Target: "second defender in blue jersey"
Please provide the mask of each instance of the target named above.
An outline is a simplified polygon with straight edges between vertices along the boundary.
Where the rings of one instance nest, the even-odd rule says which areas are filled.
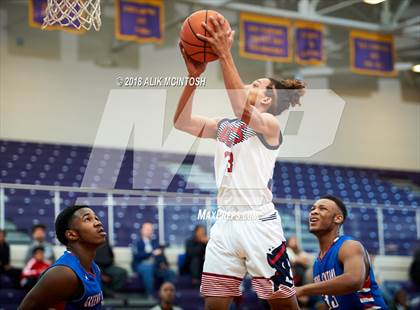
[[[324,300],[330,309],[346,309],[350,310],[363,309],[386,309],[387,307],[382,297],[378,286],[376,282],[373,270],[369,262],[367,276],[361,289],[355,292],[343,295],[330,296],[328,295],[323,295]],[[316,283],[333,279],[343,274],[344,272],[344,267],[339,258],[339,251],[345,241],[354,239],[348,236],[340,236],[335,239],[332,245],[322,258],[318,256],[314,263],[313,270],[314,283]]]
[[[320,252],[314,263],[313,269],[314,283],[295,288],[298,296],[309,295],[321,295],[329,309],[350,310],[360,310],[388,309],[376,282],[372,267],[370,263],[368,254],[362,244],[348,236],[339,236],[340,227],[344,222],[347,215],[347,209],[341,200],[333,196],[324,196],[313,204],[309,217],[309,229],[317,238],[319,242]]]

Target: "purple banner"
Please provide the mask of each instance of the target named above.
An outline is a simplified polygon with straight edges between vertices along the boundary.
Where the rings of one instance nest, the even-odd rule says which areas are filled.
[[[317,65],[324,64],[323,39],[323,25],[319,24],[304,22],[296,22],[295,25],[296,49],[295,54],[295,59],[297,63],[302,64],[308,64]]]
[[[163,38],[163,1],[157,0],[115,0],[116,28],[116,35],[117,39],[130,41],[145,42],[161,42]]]
[[[360,31],[352,31],[350,35],[350,58],[352,71],[356,73],[383,76],[393,76],[397,73],[394,69],[394,44],[392,35],[386,35],[362,32]]]
[[[240,30],[240,54],[244,57],[269,61],[274,61],[291,62],[291,53],[290,49],[291,45],[290,28],[290,22],[282,19],[245,13],[241,13]]]
[[[28,11],[29,25],[32,27],[38,28],[42,28],[44,18],[46,15],[46,11],[48,0],[29,0],[29,7],[28,5],[29,13]],[[80,30],[75,27],[71,26],[62,26],[58,24],[46,27],[45,30],[54,30],[59,29],[72,32],[82,33],[86,30],[82,29]],[[78,26],[80,25],[80,22],[77,20],[73,22]],[[65,18],[62,22],[64,25],[67,21]],[[76,10],[78,7],[76,5]]]

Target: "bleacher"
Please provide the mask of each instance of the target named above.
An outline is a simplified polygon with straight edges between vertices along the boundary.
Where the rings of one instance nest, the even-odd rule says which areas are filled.
[[[141,151],[106,149],[95,149],[93,160],[88,161],[92,152],[91,148],[83,146],[18,142],[1,140],[0,145],[0,183],[6,183],[80,187],[88,164],[90,171],[94,170],[85,181],[94,188],[106,183],[100,176],[107,175],[108,165],[113,165],[116,189],[126,189],[139,188],[163,193],[172,192],[181,194],[176,198],[164,198],[165,243],[181,246],[197,222],[196,216],[199,208],[205,207],[205,201],[201,199],[183,198],[182,193],[203,194],[215,194],[213,178],[213,158],[208,156],[197,156]],[[379,254],[378,225],[376,207],[383,207],[383,226],[387,254],[396,255],[409,255],[411,247],[417,239],[416,214],[419,204],[419,197],[409,186],[400,188],[381,176],[399,176],[411,179],[414,184],[420,185],[420,173],[379,170],[278,161],[275,168],[273,187],[274,196],[289,199],[313,200],[324,194],[334,194],[343,198],[349,205],[350,217],[345,226],[345,232],[363,240],[370,251]],[[6,202],[5,218],[16,226],[18,231],[26,231],[34,224],[41,222],[47,225],[49,239],[54,240],[53,222],[54,216],[54,191],[5,189]],[[158,222],[157,197],[138,196],[134,197],[126,195],[115,198],[119,201],[114,204],[114,217],[115,245],[126,246],[131,243],[143,221]],[[106,205],[106,195],[60,191],[61,208],[71,205],[80,197],[92,198],[100,202],[92,206],[107,226],[108,216]],[[295,215],[294,204],[277,204],[277,208],[282,215],[286,233],[295,229]],[[301,211],[303,241],[307,243],[310,251],[313,246],[313,239],[308,233],[306,227],[308,205],[302,204]],[[213,200],[211,208],[215,208]],[[182,163],[181,168],[176,163]]]

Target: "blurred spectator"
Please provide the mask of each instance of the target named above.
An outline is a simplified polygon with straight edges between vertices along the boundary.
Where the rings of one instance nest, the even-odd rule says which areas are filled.
[[[53,249],[52,245],[48,242],[46,240],[46,229],[45,225],[41,224],[37,224],[32,227],[32,242],[27,250],[26,256],[25,259],[25,263],[26,263],[31,259],[32,255],[33,249],[38,247],[41,246],[44,248],[44,256],[46,261],[51,264],[55,261],[55,258]]]
[[[392,299],[392,293],[390,293],[388,289],[384,284],[382,280],[381,268],[376,268],[375,264],[375,260],[376,258],[375,254],[369,253],[369,258],[371,267],[373,268],[374,272],[375,279],[381,291],[383,297],[388,306],[389,305],[393,302]]]
[[[420,290],[420,246],[416,251],[412,262],[410,266],[409,273],[410,279],[416,287]]]
[[[133,246],[133,254],[132,267],[135,272],[142,277],[145,286],[145,290],[148,298],[153,298],[154,288],[156,280],[169,281],[174,281],[175,275],[173,271],[169,269],[168,263],[162,247],[160,247],[158,241],[152,238],[154,230],[153,224],[149,222],[144,222],[140,230],[140,237]]]
[[[407,294],[405,290],[406,289],[400,288],[395,294],[393,302],[394,304],[394,308],[397,310],[408,310],[410,309],[407,301]]]
[[[115,297],[115,292],[120,290],[124,284],[127,278],[127,271],[123,268],[114,265],[114,254],[111,246],[107,237],[106,243],[104,245],[97,249],[95,259],[94,259],[97,264],[101,270],[101,279],[102,289],[105,297]]]
[[[305,273],[308,268],[310,264],[310,260],[308,254],[299,247],[296,236],[291,236],[287,241],[287,252],[292,268],[294,278],[294,282],[296,286],[300,286],[305,284]]]
[[[192,238],[186,241],[186,249],[185,268],[187,272],[191,274],[193,287],[199,285],[203,268],[205,252],[206,247],[208,240],[205,230],[204,226],[199,225],[195,227]]]
[[[164,282],[161,286],[159,291],[160,303],[149,310],[182,310],[182,308],[172,305],[174,304],[176,289],[175,291],[175,286],[170,282]]]
[[[301,286],[307,283],[305,275],[307,271],[310,267],[310,262],[308,254],[300,248],[296,236],[291,236],[287,241],[287,252],[292,269],[294,284],[297,286]],[[310,306],[313,302],[310,297],[306,296],[300,296],[298,299],[299,306],[300,306],[304,309]]]
[[[25,266],[22,272],[21,279],[21,286],[26,289],[29,290],[35,285],[41,275],[51,264],[47,260],[46,262],[44,252],[44,247],[39,246],[32,249],[32,257]]]
[[[409,276],[410,282],[399,290],[394,297],[394,303],[397,310],[420,310],[420,247],[415,251],[414,257],[409,269]]]
[[[16,288],[20,286],[19,282],[21,271],[21,269],[15,268],[10,265],[10,247],[8,243],[6,241],[6,231],[1,229],[0,230],[0,275],[4,275],[8,277]]]

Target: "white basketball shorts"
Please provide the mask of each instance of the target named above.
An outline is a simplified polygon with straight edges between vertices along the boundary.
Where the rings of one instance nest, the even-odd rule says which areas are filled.
[[[287,298],[293,296],[295,292],[290,264],[286,251],[286,244],[280,217],[275,209],[267,215],[253,220],[217,220],[211,229],[209,241],[207,245],[200,292],[205,297],[232,297],[241,295],[240,286],[242,280],[247,272],[252,276],[252,284],[259,298],[263,299],[278,298]]]

